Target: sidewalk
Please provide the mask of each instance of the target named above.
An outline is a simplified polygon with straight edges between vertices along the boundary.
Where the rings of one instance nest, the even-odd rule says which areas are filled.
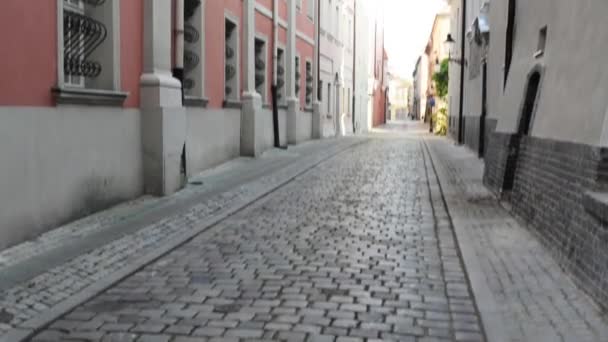
[[[258,159],[239,158],[192,178],[186,188],[171,196],[163,198],[144,197],[115,207],[51,231],[34,240],[0,251],[0,341],[12,341],[47,323],[172,249],[178,246],[223,219],[276,189],[311,168],[339,153],[367,140],[359,138],[343,138],[308,142],[285,150],[271,150]]]
[[[472,287],[480,310],[489,341],[573,341],[608,341],[608,319],[593,302],[577,287],[532,234],[515,219],[509,213],[482,184],[483,162],[472,152],[464,147],[455,146],[450,140],[427,136],[424,144],[431,156],[458,239]]]

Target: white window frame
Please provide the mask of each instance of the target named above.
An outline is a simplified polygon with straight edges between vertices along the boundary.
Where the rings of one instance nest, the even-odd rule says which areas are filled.
[[[98,13],[94,13],[90,16],[95,19],[103,22],[107,29],[107,35],[106,39],[95,51],[91,58],[102,64],[102,74],[94,80],[87,80],[85,77],[76,76],[83,79],[77,83],[67,79],[66,78],[64,67],[64,31],[63,24],[64,9],[73,10],[79,9],[78,13],[89,14],[85,2],[81,0],[74,6],[74,0],[56,0],[57,9],[57,88],[61,90],[66,88],[75,88],[99,90],[107,90],[117,92],[121,91],[120,50],[120,0],[107,0]]]

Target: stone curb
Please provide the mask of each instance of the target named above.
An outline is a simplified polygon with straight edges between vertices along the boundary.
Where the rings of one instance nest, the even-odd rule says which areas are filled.
[[[460,251],[468,279],[480,314],[483,327],[486,337],[489,342],[505,342],[509,340],[503,325],[504,320],[484,275],[480,264],[477,257],[466,227],[466,220],[460,216],[457,210],[453,210],[455,204],[444,195],[444,185],[447,184],[446,175],[437,168],[440,159],[435,155],[433,149],[428,146],[427,141],[423,139],[424,153],[428,155],[432,170],[437,180],[438,190],[454,232],[456,236],[456,242]]]
[[[0,337],[1,342],[26,342],[38,332],[78,306],[106,290],[110,287],[143,268],[168,253],[189,241],[200,234],[256,201],[272,193],[311,169],[345,151],[368,141],[366,140],[354,141],[330,151],[308,162],[302,161],[288,166],[282,170],[292,169],[285,178],[276,182],[258,193],[243,199],[238,203],[211,216],[200,223],[199,228],[175,237],[168,241],[160,248],[139,258],[134,262],[124,268],[109,275],[102,280],[90,285],[64,301],[56,305],[42,314],[23,323],[23,328],[14,328]],[[301,163],[306,163],[302,167]]]

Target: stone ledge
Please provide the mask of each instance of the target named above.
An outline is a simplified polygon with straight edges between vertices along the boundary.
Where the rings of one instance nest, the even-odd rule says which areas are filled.
[[[184,99],[184,105],[187,107],[199,107],[206,108],[208,104],[208,99],[204,97],[185,96]]]
[[[242,103],[241,101],[231,100],[224,100],[223,103],[223,107],[226,108],[232,108],[241,109],[242,107]]]
[[[603,222],[608,222],[608,193],[601,193],[588,191],[583,194],[583,205],[586,211],[594,217]]]
[[[55,99],[57,104],[76,104],[102,106],[122,106],[129,93],[120,91],[79,88],[53,87],[51,91]]]

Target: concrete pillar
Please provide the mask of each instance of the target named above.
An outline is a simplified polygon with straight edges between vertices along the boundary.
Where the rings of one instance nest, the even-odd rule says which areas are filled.
[[[247,156],[259,156],[263,151],[263,146],[261,146],[261,142],[263,131],[262,126],[262,102],[261,95],[256,92],[255,85],[255,0],[244,0],[244,11],[243,19],[244,23],[243,32],[243,54],[244,62],[243,66],[244,84],[244,90],[241,97],[242,101],[241,120],[241,154]]]
[[[296,33],[297,29],[296,10],[296,0],[287,0],[288,12],[287,44],[286,49],[286,71],[287,108],[287,139],[289,144],[297,144],[297,117],[299,113],[299,99],[296,95],[295,87],[296,87],[295,67],[296,49]]]
[[[319,36],[320,24],[319,11],[320,1],[316,0],[310,0],[315,2],[313,19],[314,21],[314,35],[315,43],[314,47],[313,66],[313,102],[312,106],[313,110],[312,119],[312,133],[313,139],[318,139],[322,138],[323,121],[321,115],[321,107],[318,96],[319,92],[319,55],[320,43]]]
[[[171,68],[171,2],[164,0],[145,0],[144,5],[144,36],[143,73],[140,80],[141,96],[140,105],[144,176],[144,191],[149,194],[158,195],[168,195],[178,190],[182,186],[181,167],[181,157],[186,138],[186,121],[185,110],[182,105],[181,84],[178,80],[172,77]]]

